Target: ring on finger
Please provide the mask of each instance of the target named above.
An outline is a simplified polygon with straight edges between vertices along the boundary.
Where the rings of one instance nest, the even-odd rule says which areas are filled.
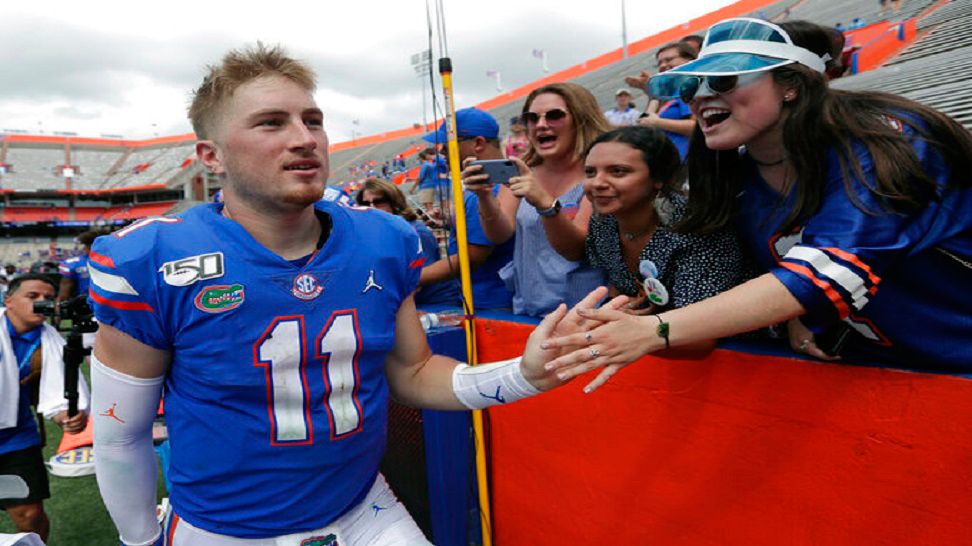
[[[590,348],[589,350],[591,358],[595,358],[599,356],[600,355],[600,351],[598,349],[594,348]]]
[[[810,339],[806,339],[802,340],[798,348],[799,352],[807,352],[807,350],[811,341]]]
[[[592,335],[589,331],[585,334],[585,338],[588,343],[590,343],[592,340]]]

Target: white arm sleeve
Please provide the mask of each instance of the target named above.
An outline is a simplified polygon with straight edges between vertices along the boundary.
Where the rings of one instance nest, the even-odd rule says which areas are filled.
[[[145,379],[133,377],[109,368],[92,355],[91,359],[92,405],[96,475],[101,495],[124,544],[135,546],[153,544],[161,534],[161,528],[156,517],[156,485],[158,469],[152,441],[152,425],[158,409],[164,377]]]
[[[452,377],[454,393],[460,402],[470,409],[477,410],[492,406],[516,401],[540,393],[523,376],[520,364],[522,356],[510,360],[475,366],[460,364],[454,368]]]

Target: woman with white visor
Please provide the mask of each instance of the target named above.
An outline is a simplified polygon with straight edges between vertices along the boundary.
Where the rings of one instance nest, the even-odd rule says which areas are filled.
[[[972,372],[972,178],[972,138],[967,130],[944,114],[910,100],[891,94],[829,90],[824,74],[830,48],[826,28],[804,22],[775,24],[753,19],[727,19],[708,31],[699,59],[653,77],[648,89],[657,98],[679,97],[690,104],[698,120],[687,159],[691,184],[688,211],[679,228],[689,232],[709,232],[732,225],[767,273],[717,296],[655,316],[634,316],[603,309],[585,315],[599,323],[592,331],[552,340],[548,345],[569,348],[551,367],[560,367],[564,378],[605,366],[588,390],[600,385],[621,367],[644,355],[669,347],[728,336],[788,321],[791,345],[797,351],[826,360],[842,354],[851,360],[944,371]]]

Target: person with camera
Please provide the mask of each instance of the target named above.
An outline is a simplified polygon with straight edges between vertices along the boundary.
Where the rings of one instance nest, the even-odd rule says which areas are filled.
[[[464,190],[463,195],[472,286],[473,302],[476,309],[495,309],[512,307],[512,295],[498,273],[512,259],[514,239],[496,245],[486,237],[479,215],[479,197],[472,191]],[[481,160],[493,165],[504,164],[508,167],[508,174],[518,174],[511,160],[504,159],[498,140],[499,126],[494,117],[485,111],[475,108],[466,108],[456,111],[456,128],[460,161],[468,173],[482,174],[483,166],[470,165],[473,160]],[[423,268],[420,281],[421,286],[459,277],[459,265],[455,226],[451,226],[448,259],[427,265]],[[446,127],[444,122],[437,130],[423,137],[427,142],[446,141]],[[501,186],[509,182],[508,178],[486,180],[492,187],[492,195],[497,196]]]
[[[515,237],[514,257],[499,273],[513,293],[513,312],[520,315],[543,316],[562,303],[572,306],[605,280],[602,273],[581,261],[565,260],[557,249],[585,242],[592,206],[583,193],[584,166],[581,155],[595,137],[611,129],[591,92],[577,83],[564,82],[544,85],[533,90],[526,99],[520,115],[527,127],[530,145],[523,157],[515,160],[519,172],[494,195],[494,184],[482,177],[464,177],[464,186],[479,195],[479,214],[486,236],[496,245]]]
[[[88,391],[83,379],[78,379],[79,410],[73,417],[68,414],[68,402],[64,395],[63,339],[55,328],[46,323],[44,314],[36,312],[35,304],[43,302],[53,303],[56,287],[46,275],[26,274],[12,280],[0,313],[0,475],[15,475],[25,486],[26,494],[3,498],[10,493],[0,493],[0,507],[7,511],[19,532],[35,532],[45,541],[49,530],[49,520],[43,509],[43,500],[50,497],[48,478],[41,451],[42,439],[30,407],[35,397],[38,412],[57,423],[67,434],[83,431],[87,419]]]

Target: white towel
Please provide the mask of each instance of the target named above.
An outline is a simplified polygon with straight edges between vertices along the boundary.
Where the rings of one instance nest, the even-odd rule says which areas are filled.
[[[38,410],[48,419],[68,408],[68,403],[64,396],[64,376],[63,349],[65,342],[55,328],[44,322],[41,337],[42,365]],[[19,402],[20,386],[17,360],[13,350],[7,327],[6,309],[0,309],[0,428],[16,427]],[[89,391],[83,376],[79,375],[78,389],[79,393],[78,408],[82,411],[87,411],[89,407]]]

